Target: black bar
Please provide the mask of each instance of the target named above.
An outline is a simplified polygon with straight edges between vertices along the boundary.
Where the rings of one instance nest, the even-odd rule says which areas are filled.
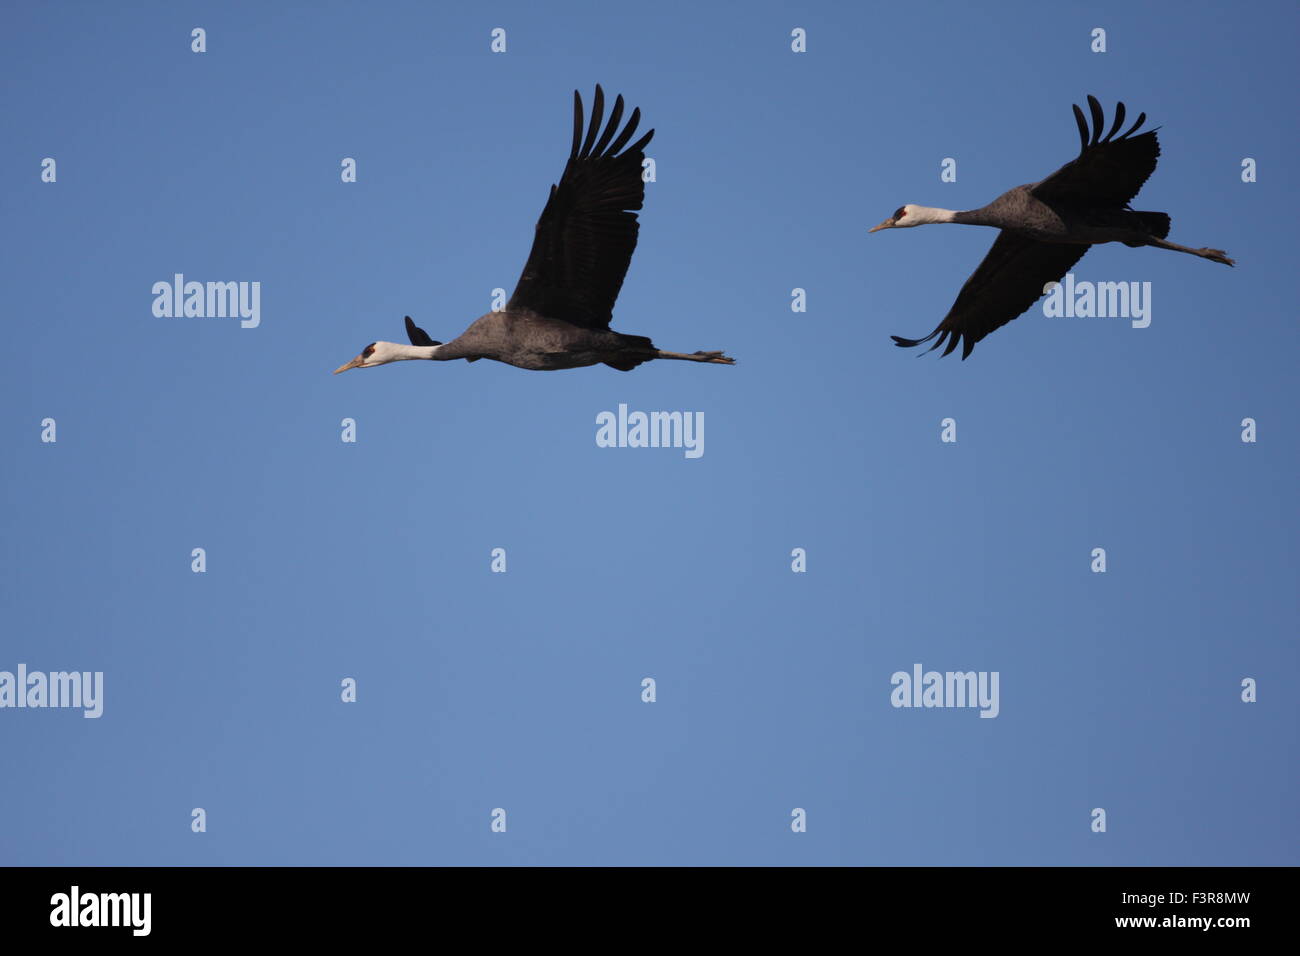
[[[1200,938],[1228,945],[1255,931],[1287,932],[1296,870],[1288,868],[539,868],[201,868],[0,868],[0,922],[7,942],[22,938],[94,944],[115,937],[125,942],[144,927],[143,896],[102,898],[99,894],[149,894],[147,938],[182,943],[290,938],[336,944],[348,940],[374,942],[406,935],[476,928],[493,935],[536,932],[571,920],[589,930],[598,923],[616,932],[624,925],[629,940],[673,930],[665,943],[693,924],[761,940],[773,933],[848,931],[856,939],[1027,940],[1093,938],[1181,943]],[[51,919],[72,922],[74,885],[77,889],[76,921],[117,918],[120,926],[54,926]]]

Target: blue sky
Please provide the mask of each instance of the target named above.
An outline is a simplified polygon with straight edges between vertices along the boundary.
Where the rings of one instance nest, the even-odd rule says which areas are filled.
[[[1294,272],[1295,5],[1125,4],[444,4],[62,3],[8,9],[0,41],[8,148],[0,156],[8,325],[0,401],[4,457],[0,669],[104,671],[104,714],[0,709],[8,784],[0,793],[0,862],[16,864],[1291,864],[1297,854],[1297,465]],[[568,154],[571,92],[600,84],[643,110],[657,172],[613,325],[671,350],[727,349],[735,368],[673,363],[537,374],[490,362],[400,365],[330,376],[373,339],[403,340],[403,314],[446,341],[515,284],[541,207]],[[1237,269],[1152,249],[1094,248],[1074,270],[1078,280],[1151,282],[1153,322],[1027,315],[984,340],[966,363],[895,349],[887,336],[929,333],[994,238],[987,228],[865,232],[903,203],[970,209],[1064,164],[1078,148],[1070,107],[1089,93],[1160,125],[1161,163],[1134,205],[1172,214],[1174,242],[1227,249]],[[890,707],[891,674],[924,668],[999,672],[1001,713]],[[178,273],[197,280],[261,282],[261,323],[153,316],[151,286]],[[596,447],[596,415],[618,408],[704,412],[706,453]],[[341,158],[357,159],[358,182],[340,183]],[[808,30],[808,53],[790,52],[792,28]],[[507,30],[507,53],[488,51],[492,28]],[[57,183],[40,182],[42,158],[57,159]],[[358,681],[357,703],[340,702],[342,678]],[[1242,158],[1258,160],[1258,182],[1241,182]],[[791,573],[791,549],[806,548],[807,573]],[[1258,680],[1258,703],[1239,700],[1245,677]],[[207,53],[190,52],[193,27],[207,30]],[[192,808],[207,810],[207,833],[191,833]],[[957,159],[957,182],[939,181],[943,158]],[[1089,571],[1095,547],[1107,549],[1107,573]],[[1094,807],[1106,808],[1107,833],[1090,832]],[[791,289],[807,290],[807,312],[791,312]],[[495,807],[507,810],[507,833],[489,831]],[[1258,422],[1258,442],[1240,441],[1244,417]],[[939,442],[946,417],[957,420],[958,442]],[[642,678],[657,680],[657,702],[641,702]],[[807,833],[791,832],[792,809],[807,810]],[[341,442],[341,419],[356,420],[358,441]],[[57,443],[40,441],[44,418],[57,420]],[[1109,50],[1089,52],[1099,25]]]

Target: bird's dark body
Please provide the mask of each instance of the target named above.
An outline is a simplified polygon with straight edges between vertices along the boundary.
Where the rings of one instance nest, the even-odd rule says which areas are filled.
[[[560,319],[546,317],[527,311],[508,310],[487,313],[476,320],[458,337],[439,349],[438,359],[490,359],[524,369],[546,371],[584,367],[604,363],[621,370],[627,370],[655,357],[655,347],[648,337],[622,334],[608,329],[587,329]]]
[[[1066,202],[1046,202],[1033,194],[1036,183],[1015,187],[980,209],[957,213],[954,221],[958,223],[994,226],[1038,242],[1089,245],[1114,241],[1141,243],[1153,233],[1162,239],[1168,232],[1169,219],[1165,214]]]
[[[1116,241],[1132,247],[1148,246],[1192,254],[1228,265],[1234,264],[1221,249],[1191,248],[1168,241],[1171,221],[1166,213],[1132,210],[1130,204],[1155,169],[1160,152],[1155,130],[1137,133],[1145,120],[1144,113],[1122,134],[1126,110],[1120,102],[1107,133],[1101,104],[1091,95],[1087,98],[1091,122],[1076,105],[1073,109],[1080,138],[1080,155],[1041,181],[1013,188],[982,208],[954,213],[941,221],[993,227],[1001,230],[988,253],[965,283],[944,320],[921,340],[892,336],[896,344],[909,348],[934,339],[931,350],[944,346],[945,356],[961,345],[963,359],[969,356],[977,342],[1028,310],[1049,284],[1060,281],[1092,245]]]

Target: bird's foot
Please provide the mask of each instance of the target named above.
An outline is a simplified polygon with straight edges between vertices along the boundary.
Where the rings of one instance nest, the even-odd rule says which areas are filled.
[[[734,360],[728,357],[721,351],[697,351],[693,353],[679,353],[660,350],[656,350],[654,357],[661,359],[667,359],[731,365],[735,364]]]
[[[1207,248],[1197,250],[1200,255],[1210,260],[1231,266],[1235,265],[1234,260],[1228,257],[1223,250]]]

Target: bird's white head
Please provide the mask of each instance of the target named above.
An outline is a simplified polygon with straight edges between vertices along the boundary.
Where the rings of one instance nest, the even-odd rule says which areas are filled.
[[[401,360],[421,358],[432,358],[433,348],[418,348],[391,342],[377,341],[367,346],[356,358],[334,370],[334,375],[355,368],[370,368]]]
[[[933,223],[952,222],[955,214],[952,210],[922,206],[914,204],[906,204],[895,211],[894,215],[867,231],[871,233],[888,228],[904,228]]]
[[[426,332],[415,325],[411,318],[407,315],[405,322],[410,345],[381,341],[374,342],[367,346],[357,357],[333,371],[337,374],[353,368],[367,368],[390,363],[396,361],[417,359],[436,360],[445,360],[451,356],[438,354],[444,345],[440,342],[432,339]]]

